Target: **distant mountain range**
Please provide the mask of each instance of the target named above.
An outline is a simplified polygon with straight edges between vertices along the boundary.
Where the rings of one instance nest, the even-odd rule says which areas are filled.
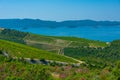
[[[48,21],[37,19],[0,19],[0,27],[10,28],[15,27],[20,27],[24,29],[26,28],[33,27],[47,27],[51,28],[64,27],[70,27],[71,28],[85,26],[90,26],[94,27],[101,26],[120,26],[120,21],[100,21],[86,20],[71,20],[58,22],[54,21]]]

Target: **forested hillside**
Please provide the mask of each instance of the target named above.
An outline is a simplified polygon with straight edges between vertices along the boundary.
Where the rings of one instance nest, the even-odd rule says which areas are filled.
[[[90,65],[90,66],[95,67],[102,68],[108,65],[114,65],[115,62],[119,60],[120,60],[120,40],[117,40],[112,42],[111,41],[111,45],[104,48],[99,48],[101,47],[97,48],[85,47],[69,48],[71,47],[67,48],[65,48],[64,51],[65,55],[73,57],[77,59],[83,60],[84,61]]]
[[[0,39],[2,39],[16,42],[21,43],[25,43],[23,39],[28,33],[26,33],[14,30],[7,29],[1,28],[0,31]]]

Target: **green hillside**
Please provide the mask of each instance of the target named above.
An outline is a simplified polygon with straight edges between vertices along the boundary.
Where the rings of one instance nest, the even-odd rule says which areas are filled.
[[[92,47],[96,47],[94,48],[101,47],[105,47],[108,45],[104,42],[97,41],[85,39],[84,38],[70,37],[64,37],[50,36],[40,35],[29,33],[22,32],[14,30],[6,29],[1,29],[0,34],[0,39],[7,40],[19,43],[26,44],[30,46],[45,50],[56,53],[59,53],[59,50],[63,49],[67,47],[82,47],[80,46],[87,47],[85,46]]]
[[[61,37],[55,36],[48,36],[42,35],[31,34],[27,35],[24,39],[25,40],[30,40],[38,42],[36,41],[41,42],[43,42],[56,45],[57,46],[62,46],[66,47],[67,44],[69,47],[75,47],[78,46],[76,47],[83,46],[98,47],[105,47],[108,45],[104,42],[92,40],[81,38],[76,37],[72,37],[62,36],[64,37],[60,36]],[[77,45],[74,45],[75,42]]]
[[[0,39],[2,39],[16,42],[24,44],[25,43],[23,39],[28,33],[26,33],[14,30],[1,28],[0,31]]]
[[[1,50],[8,53],[11,57],[19,57],[28,58],[43,59],[56,61],[60,61],[64,62],[73,63],[73,62],[75,63],[77,62],[69,58],[64,57],[66,56],[51,53],[46,51],[34,48],[24,45],[20,44],[7,41],[1,40],[0,41],[0,50]]]
[[[119,80],[120,78],[120,40],[116,40],[110,43],[108,43],[97,41],[80,38],[72,37],[66,37],[48,36],[40,35],[29,33],[22,32],[14,30],[6,29],[1,28],[0,31],[0,80],[50,80]],[[26,63],[25,59],[30,59],[31,61],[38,60],[50,60],[54,62],[50,64],[49,65],[37,64],[32,64]],[[79,59],[85,62],[85,64],[81,64],[80,66],[71,65],[71,63],[80,63]],[[56,63],[57,61],[61,62],[68,63],[67,65],[60,65]],[[64,55],[56,54],[57,53],[64,53]],[[5,54],[9,56],[10,57],[5,57]],[[23,60],[19,59],[21,58],[25,60]]]
[[[79,47],[80,43],[82,45],[83,43],[83,47],[85,43],[86,45],[86,47],[88,43],[88,46],[93,47],[106,47],[107,46],[105,42],[92,40],[87,39],[83,38],[73,37],[67,37],[65,36],[61,37],[55,36],[57,37],[53,37],[55,38],[69,41],[72,41],[73,44],[76,43],[77,43]],[[73,46],[74,46],[74,45],[70,45]]]

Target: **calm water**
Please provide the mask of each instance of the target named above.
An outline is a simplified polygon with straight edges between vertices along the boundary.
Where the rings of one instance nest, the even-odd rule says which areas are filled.
[[[109,42],[116,39],[120,39],[120,26],[105,27],[101,26],[102,27],[84,27],[70,28],[66,27],[52,28],[31,28],[25,29],[17,28],[13,28],[21,31],[36,33],[37,34],[49,35],[56,36],[74,36],[84,38],[95,40],[97,40]]]

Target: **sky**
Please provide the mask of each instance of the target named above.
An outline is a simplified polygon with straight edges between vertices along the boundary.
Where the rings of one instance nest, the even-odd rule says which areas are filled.
[[[45,20],[59,21],[70,20],[77,20],[90,19],[99,21],[102,20],[120,21],[120,0],[0,0],[0,19],[4,19],[19,18],[23,19],[24,18],[40,19]]]

